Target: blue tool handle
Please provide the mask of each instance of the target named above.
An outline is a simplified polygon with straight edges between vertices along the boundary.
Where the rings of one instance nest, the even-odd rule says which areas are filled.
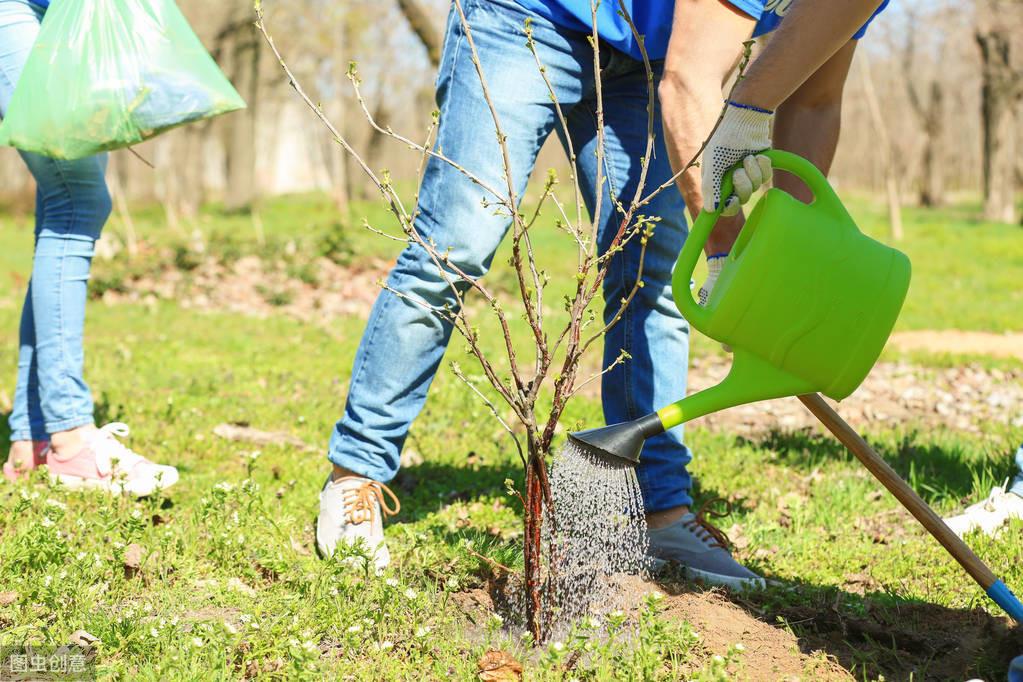
[[[1008,587],[1003,581],[997,580],[987,591],[988,596],[994,601],[1009,615],[1019,624],[1023,624],[1023,605],[1013,592]]]

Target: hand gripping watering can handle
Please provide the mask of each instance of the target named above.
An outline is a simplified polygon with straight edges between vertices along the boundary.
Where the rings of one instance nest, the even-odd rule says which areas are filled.
[[[705,331],[711,319],[712,311],[700,305],[694,298],[690,283],[701,252],[720,215],[724,200],[715,211],[701,211],[693,225],[676,262],[672,277],[673,294],[677,307],[689,323],[698,330]],[[829,210],[837,210],[840,214],[844,212],[840,202],[824,175],[812,163],[797,155],[784,151],[771,149],[759,152],[770,159],[774,168],[792,173],[801,179],[810,189],[814,195],[814,204]],[[732,194],[732,174],[741,165],[741,161],[723,176],[720,196],[724,199]]]

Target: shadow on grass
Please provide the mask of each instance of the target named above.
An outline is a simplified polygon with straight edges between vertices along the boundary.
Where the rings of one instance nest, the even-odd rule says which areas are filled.
[[[916,430],[886,439],[865,438],[874,450],[929,503],[945,499],[959,500],[973,493],[978,476],[997,478],[998,471],[991,471],[1000,464],[994,460],[990,463],[968,456],[962,448],[954,445],[929,442]],[[735,439],[737,445],[778,453],[777,463],[810,471],[826,460],[855,461],[855,457],[833,437],[810,429],[788,430],[774,429],[763,435],[751,438],[740,436]],[[1011,464],[1010,457],[1004,459],[1006,475]]]

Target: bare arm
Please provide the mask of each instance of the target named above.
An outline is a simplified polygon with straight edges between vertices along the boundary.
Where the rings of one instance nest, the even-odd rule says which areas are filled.
[[[842,93],[856,47],[856,40],[847,40],[846,44],[805,81],[777,108],[773,139],[775,148],[795,153],[809,160],[824,173],[828,174],[837,146],[841,123]],[[813,197],[804,184],[789,174],[776,170],[774,185],[808,203]],[[776,40],[785,38],[781,34],[772,36],[764,54]]]
[[[673,26],[662,78],[658,90],[667,147],[672,166],[676,171],[684,167],[696,154],[716,123],[721,107],[723,83],[741,55],[742,42],[753,32],[754,20],[718,0],[677,0],[674,11]],[[708,254],[728,251],[742,225],[741,217],[719,221],[705,248]],[[692,168],[679,178],[677,185],[693,218],[699,212],[702,202],[699,168]]]
[[[795,0],[766,48],[759,56],[733,94],[732,100],[774,111],[793,94],[808,77],[819,69],[850,42],[850,38],[870,17],[880,4],[880,0],[846,0],[826,3]]]

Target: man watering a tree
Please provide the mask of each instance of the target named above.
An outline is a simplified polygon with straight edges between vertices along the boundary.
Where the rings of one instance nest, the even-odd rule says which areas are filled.
[[[594,79],[591,0],[461,0],[461,10],[471,30],[472,50],[459,10],[450,12],[436,88],[440,115],[436,146],[458,165],[495,186],[506,182],[506,169],[520,197],[542,144],[553,133],[573,152],[587,211],[600,207],[596,238],[604,251],[613,241],[622,219],[618,197],[633,197],[647,165],[646,187],[660,187],[695,156],[720,115],[723,85],[741,58],[744,40],[770,32],[781,22],[790,2],[783,0],[630,0],[623,3],[650,61],[659,98],[653,129],[653,153],[646,161],[648,84],[643,52],[617,2],[603,1],[596,9],[600,70],[600,84]],[[459,302],[425,249],[413,244],[404,249],[375,304],[356,356],[344,413],[331,435],[328,456],[334,469],[321,494],[316,543],[327,556],[341,543],[364,543],[379,568],[390,561],[382,530],[382,516],[397,509],[384,484],[394,478],[408,429],[420,411],[451,335],[452,324],[410,299],[417,298],[440,310]],[[678,191],[662,191],[643,210],[659,221],[643,252],[637,238],[615,253],[602,288],[609,322],[640,277],[643,284],[605,338],[601,399],[607,424],[633,420],[685,394],[689,332],[671,296],[671,271],[687,234],[685,204],[694,212],[702,205],[698,168],[690,168],[677,179]],[[691,578],[736,588],[763,585],[763,579],[731,558],[721,533],[691,509],[690,452],[678,427],[646,441],[638,472],[648,524],[651,558],[678,562]],[[415,229],[447,254],[460,271],[473,278],[484,276],[510,224],[509,217],[485,206],[481,189],[452,165],[430,157],[420,187]],[[827,171],[837,143],[842,90],[853,52],[865,26],[778,109],[774,146],[799,153]],[[721,223],[706,246],[710,272],[704,291],[712,288],[720,255],[729,250],[743,221],[740,216]],[[496,140],[489,106],[494,106],[506,139],[507,158]],[[543,73],[526,43],[524,26],[528,23]],[[482,90],[473,55],[489,83],[489,99]],[[562,125],[548,89],[553,90],[568,125]],[[758,165],[747,170],[758,181],[765,180]],[[603,135],[603,165],[595,153]],[[597,124],[602,99],[603,129]]]

